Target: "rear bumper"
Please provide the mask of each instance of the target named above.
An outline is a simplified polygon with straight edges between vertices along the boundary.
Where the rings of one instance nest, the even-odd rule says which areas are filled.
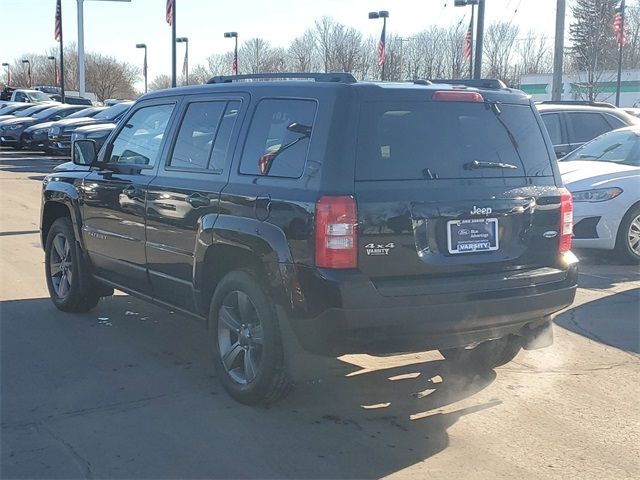
[[[342,305],[327,308],[318,314],[307,318],[300,316],[291,319],[290,325],[302,347],[316,353],[332,355],[351,353],[368,353],[375,354],[420,351],[469,345],[511,334],[524,334],[527,329],[536,327],[573,302],[577,286],[577,261],[571,260],[564,270],[554,270],[553,281],[533,280],[510,289],[506,281],[505,288],[491,291],[441,292],[430,295],[411,295],[383,297],[372,283],[356,279],[331,285],[337,289],[334,299],[341,297]],[[304,294],[308,297],[311,290],[303,288]],[[316,290],[313,294],[323,294]]]

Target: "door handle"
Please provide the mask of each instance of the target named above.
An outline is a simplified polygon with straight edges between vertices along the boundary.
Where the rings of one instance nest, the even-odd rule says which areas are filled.
[[[186,200],[192,207],[196,208],[209,206],[211,202],[209,197],[202,195],[198,193],[195,193],[189,196],[188,196]]]

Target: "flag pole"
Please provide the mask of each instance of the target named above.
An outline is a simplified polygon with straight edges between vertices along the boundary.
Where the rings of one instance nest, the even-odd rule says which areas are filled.
[[[177,87],[177,63],[176,32],[176,6],[177,0],[173,0],[172,7],[172,87]]]
[[[62,9],[60,0],[58,0],[58,12],[60,29],[59,30],[59,38],[60,60],[60,79],[61,97],[62,103],[65,103],[65,89],[64,66],[64,54],[63,39],[62,16]]]
[[[473,52],[474,46],[474,28],[475,8],[475,4],[472,4],[471,27],[470,53],[469,64],[469,78],[473,80],[473,70],[474,50]]]
[[[617,74],[616,95],[616,99],[615,103],[616,107],[620,107],[621,82],[623,51],[625,31],[625,0],[622,0],[620,5],[621,17],[620,31],[617,35],[618,44],[619,48],[618,69]]]

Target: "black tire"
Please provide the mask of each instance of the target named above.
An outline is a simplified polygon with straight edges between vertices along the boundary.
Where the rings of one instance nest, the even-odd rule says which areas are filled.
[[[484,342],[472,349],[458,348],[445,349],[439,350],[444,358],[453,362],[481,368],[495,368],[506,364],[513,360],[521,350],[522,343],[520,337],[514,335],[510,335],[499,339]]]
[[[88,274],[86,265],[79,246],[76,242],[71,220],[65,216],[54,221],[48,233],[45,248],[45,266],[47,285],[52,302],[61,311],[76,313],[86,312],[95,307],[100,298],[95,290]]]
[[[619,227],[616,240],[616,252],[619,258],[623,261],[630,264],[640,264],[640,254],[633,250],[629,237],[632,231],[636,232],[640,222],[640,205],[635,205],[624,216]]]
[[[290,389],[290,382],[285,368],[283,344],[277,316],[274,304],[265,292],[257,278],[252,272],[241,270],[228,273],[219,283],[213,295],[210,307],[209,320],[209,336],[213,349],[215,366],[218,378],[231,397],[244,404],[251,405],[262,404],[267,405],[273,403],[287,394]],[[254,368],[247,368],[247,355]],[[257,338],[262,333],[262,341],[257,343]],[[253,319],[245,324],[247,318]],[[220,319],[224,314],[225,320]]]

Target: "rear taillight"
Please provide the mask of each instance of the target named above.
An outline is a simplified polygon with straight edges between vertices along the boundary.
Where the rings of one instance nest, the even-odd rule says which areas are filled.
[[[346,269],[357,267],[357,211],[355,199],[350,196],[323,196],[316,202],[315,236],[315,263],[317,267],[324,268]]]
[[[559,252],[566,252],[571,250],[573,229],[573,202],[571,194],[566,188],[560,188],[560,195],[561,206],[560,211],[560,233]]]

